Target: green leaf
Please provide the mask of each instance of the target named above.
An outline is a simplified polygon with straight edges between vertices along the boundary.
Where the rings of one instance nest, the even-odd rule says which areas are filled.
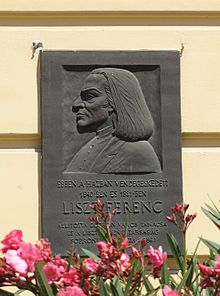
[[[184,271],[184,262],[183,257],[182,255],[176,239],[172,234],[167,234],[167,239],[173,255],[179,267],[182,272]]]
[[[219,210],[215,207],[215,209],[211,207],[211,206],[206,203],[205,204],[205,205],[210,211],[211,212],[216,216],[218,216],[216,217],[220,216],[220,214]]]
[[[115,275],[112,281],[115,286],[119,285],[118,284],[119,279],[118,276]]]
[[[190,272],[188,277],[186,281],[186,286],[188,287],[192,286],[192,282],[195,272],[196,274],[197,268],[197,261],[195,257],[192,257],[189,264],[189,270],[191,267],[191,272]]]
[[[215,294],[215,289],[211,288],[207,288],[203,290],[204,292],[204,296],[214,296]]]
[[[211,251],[212,252],[215,254],[218,254],[216,253],[220,254],[220,245],[212,241],[205,239],[201,238],[201,240]]]
[[[48,281],[44,272],[42,268],[42,262],[36,262],[35,265],[35,272],[37,280],[38,285],[40,289],[40,295],[43,296],[54,296],[52,289],[48,283]]]
[[[193,280],[193,285],[191,286],[191,290],[193,294],[193,296],[199,296],[201,295],[200,290],[200,273],[198,272],[198,268],[196,268],[195,274],[195,278]]]
[[[111,289],[111,293],[110,296],[112,294],[114,296],[119,296],[118,292],[116,288],[112,282],[110,284]]]
[[[220,220],[218,216],[219,216],[218,214],[217,218],[213,213],[202,207],[201,208],[202,210],[207,217],[217,226],[220,224]]]
[[[55,294],[56,296],[58,292],[57,287],[55,283],[54,282],[51,286],[54,296]]]
[[[127,282],[125,289],[125,293],[124,294],[125,296],[128,295],[129,290],[131,286],[132,280],[135,270],[135,266],[133,265],[132,269],[128,277]]]
[[[18,289],[20,290],[16,291],[14,295],[16,295],[16,296],[21,294],[22,293],[26,291],[27,290],[22,289]],[[0,295],[1,295],[1,294],[0,293]]]
[[[85,255],[98,261],[100,261],[100,259],[97,255],[90,251],[86,249],[82,248],[82,249],[85,254]]]
[[[111,281],[111,287],[113,292],[116,293],[117,290],[117,295],[120,296],[124,296],[123,289],[123,287],[120,281],[118,276],[116,276],[113,279],[112,283]]]
[[[101,277],[99,282],[100,286],[100,295],[105,296],[109,296],[108,292],[105,286],[105,284],[102,278]]]
[[[109,241],[106,230],[100,225],[99,224],[96,228],[96,231],[98,235],[100,240],[109,242]]]
[[[139,259],[138,259],[134,257],[133,259],[132,257],[131,263],[136,273],[138,273],[142,271],[142,265]]]
[[[165,260],[161,271],[161,284],[164,284],[169,285],[170,281],[170,277],[168,269],[168,266],[166,261]]]
[[[67,273],[70,269],[71,267],[72,256],[73,258],[74,252],[74,245],[72,245],[70,253],[67,259],[68,264],[66,269]]]
[[[145,288],[148,293],[153,292],[155,290],[150,281],[148,280],[150,279],[145,278],[144,283]]]
[[[214,207],[219,214],[220,214],[220,212],[216,205],[212,200],[211,198],[210,200],[211,202]]]
[[[144,276],[144,273],[142,272],[140,273],[138,274],[140,275],[137,275],[136,279],[133,281],[132,286],[130,293],[130,295],[136,295],[137,292],[138,294],[138,290],[140,293],[141,286],[141,282]],[[134,294],[131,294],[132,293]]]
[[[9,296],[16,295],[12,293],[4,290],[0,289],[0,296]]]
[[[177,284],[173,277],[171,277],[171,281],[170,285],[172,290],[175,290],[177,286]]]
[[[181,291],[182,287],[186,284],[186,280],[187,281],[189,276],[191,273],[192,266],[190,266],[190,268],[188,270],[184,275],[182,279],[176,289],[177,291]]]
[[[192,291],[193,294],[191,295],[196,296],[201,296],[202,295],[199,290],[199,285],[194,285],[191,290],[192,290]]]

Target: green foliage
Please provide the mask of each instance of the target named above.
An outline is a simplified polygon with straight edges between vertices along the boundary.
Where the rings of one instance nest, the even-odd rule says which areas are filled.
[[[201,208],[204,213],[214,224],[216,226],[219,228],[220,228],[220,215],[219,211],[206,204],[205,204],[207,208],[208,209],[201,207]]]
[[[110,240],[107,234],[107,232],[101,225],[97,225],[96,230],[97,233],[100,240],[103,241],[107,241],[109,242]]]
[[[85,254],[87,256],[98,261],[101,259],[95,254],[89,250],[82,248],[82,250]]]
[[[201,240],[210,250],[212,252],[215,254],[220,254],[220,245],[212,241],[205,239],[201,238]]]
[[[38,285],[39,289],[39,295],[42,296],[54,296],[53,290],[52,289],[48,282],[48,281],[42,268],[42,262],[36,262],[35,265],[35,272]]]
[[[107,296],[109,296],[109,292],[107,288],[105,283],[104,282],[102,278],[101,277],[99,281],[100,289],[100,295]]]
[[[186,284],[186,283],[190,276],[192,268],[192,265],[186,272],[181,279],[181,280],[178,284],[176,288],[177,291],[181,291],[182,289]]]
[[[167,262],[165,261],[162,268],[161,273],[161,278],[160,282],[162,285],[166,285],[165,284],[169,286],[170,282],[170,276],[168,268]]]
[[[147,294],[148,295],[149,295],[155,291],[155,289],[148,278],[146,276],[144,279],[144,286],[146,290]]]
[[[167,234],[167,239],[171,250],[174,258],[175,258],[176,262],[178,265],[178,266],[182,272],[183,274],[184,270],[184,262],[183,257],[180,250],[178,243],[175,237],[171,234]]]
[[[17,296],[26,291],[22,289],[19,289],[21,290],[16,291],[14,295]]]
[[[135,265],[133,265],[133,267],[128,277],[126,286],[125,287],[125,291],[124,295],[129,295],[129,291],[132,283],[132,279],[135,273],[136,269]]]
[[[193,256],[190,261],[188,267],[188,268],[190,271],[189,275],[188,276],[186,281],[186,285],[188,288],[192,288],[192,286],[193,280],[198,271],[197,265],[198,263],[196,258],[194,257],[196,256]]]
[[[188,289],[194,293],[195,289],[194,288],[193,280],[195,277],[195,271],[197,271],[197,261],[195,257],[193,256],[190,261],[188,265],[186,270],[184,270],[184,260],[179,247],[177,241],[173,235],[167,234],[167,238],[170,246],[173,257],[174,258],[176,263],[180,270],[180,272],[178,275],[178,280],[175,280],[170,272],[166,261],[164,264],[161,273],[160,285],[166,285],[170,287],[174,290],[181,292],[187,287]],[[193,294],[191,295],[195,295],[197,294]]]
[[[205,204],[206,208],[202,207],[201,208],[204,213],[214,224],[219,230],[220,228],[220,212],[215,204],[212,201],[213,207],[207,204]],[[220,254],[220,246],[218,243],[205,239],[201,238],[201,240],[210,250],[213,254]]]
[[[16,294],[9,292],[8,292],[4,290],[0,289],[0,296],[11,296]]]
[[[98,265],[99,272],[92,271],[91,274],[84,273],[85,263],[82,259],[73,260],[75,257],[73,250],[66,261],[65,274],[74,269],[78,274],[81,273],[80,283],[80,287],[84,289],[85,279],[89,279],[90,290],[85,294],[92,296],[92,288],[102,296],[136,296],[147,295],[152,296],[161,295],[164,285],[168,291],[166,295],[209,296],[220,295],[220,283],[217,269],[220,269],[220,262],[218,254],[220,254],[220,244],[200,237],[200,239],[193,256],[189,257],[186,251],[186,231],[197,214],[190,215],[186,213],[189,205],[181,205],[177,204],[172,210],[175,214],[179,214],[180,220],[186,225],[181,228],[184,240],[184,251],[183,255],[177,241],[173,234],[167,234],[167,238],[172,255],[178,268],[176,277],[170,270],[166,258],[166,253],[163,252],[161,247],[157,249],[150,248],[147,253],[147,258],[143,258],[147,251],[144,249],[146,242],[139,242],[134,246],[129,244],[125,234],[118,234],[114,235],[110,228],[111,215],[103,213],[103,204],[99,201],[97,205],[99,213],[99,217],[104,217],[104,223],[98,223],[96,228],[98,236],[102,242],[98,247],[104,245],[103,254],[100,250],[100,257],[86,249],[82,249],[86,256],[92,259],[86,261]],[[61,279],[50,285],[43,270],[44,262],[35,262],[35,278],[36,282],[28,282],[28,289],[38,296],[56,296],[59,289],[63,288],[63,283]],[[201,209],[204,213],[217,228],[220,229],[220,212],[213,202],[211,206],[207,204]],[[199,265],[196,255],[197,249],[201,240],[208,248],[210,252],[209,260],[201,265]],[[22,285],[16,285],[20,290],[13,294],[0,289],[0,296],[20,295],[24,290]],[[202,281],[207,280],[208,276],[213,286],[209,287],[209,282],[202,285]],[[0,259],[0,267],[5,267],[5,261]],[[161,260],[161,264],[155,263],[154,260]],[[173,216],[168,217],[169,222]],[[124,232],[127,233],[127,225]],[[139,249],[135,249],[138,244]],[[122,265],[125,260],[126,264]]]

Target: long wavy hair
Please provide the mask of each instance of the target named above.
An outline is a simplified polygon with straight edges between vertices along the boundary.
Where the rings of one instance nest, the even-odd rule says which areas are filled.
[[[123,140],[131,142],[141,140],[148,140],[153,132],[153,121],[149,110],[147,105],[139,82],[135,75],[129,71],[123,69],[111,68],[99,68],[92,71],[92,74],[99,74],[103,75],[106,79],[106,83],[105,88],[109,104],[112,108],[114,110],[113,123],[115,129],[114,134],[119,138]]]

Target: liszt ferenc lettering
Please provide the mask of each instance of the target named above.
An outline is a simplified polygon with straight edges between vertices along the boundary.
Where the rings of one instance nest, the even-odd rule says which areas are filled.
[[[86,144],[76,153],[67,167],[66,172],[112,173],[155,173],[161,171],[160,163],[154,149],[148,141],[153,132],[153,120],[146,102],[139,82],[135,75],[129,71],[115,68],[94,69],[85,80],[79,95],[74,101],[72,109],[76,114],[77,128],[79,133],[90,132],[96,132],[96,136]]]

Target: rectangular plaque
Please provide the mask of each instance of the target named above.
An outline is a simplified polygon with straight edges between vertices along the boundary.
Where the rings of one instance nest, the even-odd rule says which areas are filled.
[[[181,243],[181,237],[176,228],[165,219],[170,213],[170,207],[182,202],[181,141],[180,98],[180,57],[178,51],[43,51],[41,57],[41,114],[42,136],[42,207],[41,216],[43,237],[48,237],[51,242],[54,253],[66,254],[66,250],[73,244],[81,254],[81,247],[95,251],[97,238],[94,223],[88,222],[88,217],[93,214],[89,206],[98,199],[104,200],[107,212],[115,207],[117,213],[112,225],[112,230],[123,231],[126,220],[128,225],[128,236],[131,243],[142,238],[155,247],[162,245],[169,254],[166,232],[172,232]]]

